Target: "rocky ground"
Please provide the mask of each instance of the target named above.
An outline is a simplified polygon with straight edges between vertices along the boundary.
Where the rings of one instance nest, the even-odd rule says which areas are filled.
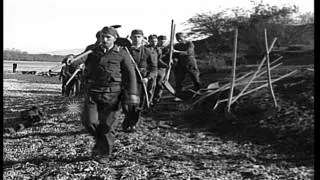
[[[276,71],[275,76],[282,75],[291,70],[298,69],[298,73],[280,81],[274,85],[277,101],[280,106],[278,110],[272,109],[272,100],[266,88],[239,99],[232,109],[236,119],[226,119],[221,108],[214,112],[209,112],[204,108],[189,110],[184,109],[189,104],[173,102],[171,97],[167,96],[162,102],[144,114],[139,123],[137,132],[129,134],[123,132],[118,124],[114,155],[108,164],[104,165],[100,164],[91,158],[90,151],[93,146],[93,138],[89,136],[82,126],[79,120],[79,114],[70,114],[67,110],[67,104],[75,100],[60,97],[60,85],[57,79],[30,75],[24,75],[4,74],[4,126],[8,127],[15,123],[14,119],[20,111],[28,108],[34,104],[44,108],[47,115],[45,120],[33,126],[15,134],[3,133],[3,179],[10,179],[178,179],[313,179],[314,173],[314,79],[313,72],[306,67],[291,66],[282,68]],[[221,76],[207,72],[201,76],[207,83],[218,77],[230,76],[225,74]],[[121,113],[118,118],[124,119]]]

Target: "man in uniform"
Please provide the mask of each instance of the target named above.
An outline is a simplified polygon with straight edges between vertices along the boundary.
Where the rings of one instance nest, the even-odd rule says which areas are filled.
[[[70,67],[68,63],[68,61],[72,59],[75,56],[72,54],[67,55],[62,61],[62,64],[66,64],[61,68],[59,79],[60,80],[62,81],[62,96],[69,96],[70,89],[69,87],[71,86],[66,87],[66,84],[68,80],[72,75],[72,72],[70,72]]]
[[[80,68],[80,72],[78,72],[76,77],[74,78],[78,78],[80,80],[79,82],[80,84],[79,89],[80,87],[79,92],[81,94],[83,94],[85,90],[84,91],[85,85],[85,81],[83,77],[84,76],[84,72],[85,64],[84,64],[87,59],[88,56],[85,56],[79,59],[75,62],[73,62],[73,66],[77,66],[75,67]],[[95,43],[88,46],[86,46],[88,47],[84,50],[87,51],[91,49],[95,49],[97,47],[102,45],[101,34],[101,33],[102,32],[98,31],[95,36],[96,37],[96,41]],[[70,61],[71,59],[75,57],[71,57]],[[113,27],[112,25],[111,27]]]
[[[155,80],[157,73],[157,62],[154,55],[152,55],[152,52],[147,48],[143,45],[143,31],[138,29],[136,29],[131,32],[132,47],[129,50],[132,56],[140,71],[143,78],[142,82],[139,79],[139,86],[138,84],[140,99],[140,103],[139,107],[135,107],[132,109],[128,109],[124,108],[124,109],[126,116],[122,125],[124,131],[128,132],[132,132],[135,130],[135,126],[139,119],[141,111],[144,105],[144,98],[145,98],[143,93],[142,84],[140,83],[145,83],[146,84]]]
[[[160,47],[157,46],[158,42],[158,38],[155,34],[148,36],[148,45],[145,46],[148,48],[149,48],[158,64],[158,68],[159,66],[159,61],[162,53]],[[153,105],[153,101],[155,89],[156,87],[157,76],[156,74],[155,78],[148,82],[148,92],[150,104],[151,107]]]
[[[84,126],[95,139],[95,145],[91,153],[99,158],[99,162],[106,163],[111,154],[115,138],[114,132],[114,128],[118,122],[117,115],[122,103],[127,106],[136,106],[139,102],[137,87],[137,82],[134,67],[127,52],[123,49],[114,44],[118,34],[115,28],[109,27],[104,27],[101,31],[101,45],[97,46],[91,46],[93,53],[89,54],[85,62],[85,70],[84,77],[86,82],[84,108],[81,116],[81,120]],[[126,92],[124,98],[122,95],[124,91]]]
[[[160,54],[158,57],[158,72],[156,80],[156,87],[155,89],[153,102],[154,104],[159,102],[161,98],[163,91],[164,88],[163,83],[166,73],[168,67],[169,59],[169,47],[165,44],[167,39],[166,36],[162,35],[161,34],[158,38],[159,43],[158,41],[157,47],[161,50],[159,50]]]
[[[182,90],[182,83],[185,78],[186,74],[190,75],[194,85],[194,90],[196,91],[200,89],[200,81],[199,77],[200,73],[198,68],[197,63],[195,58],[194,45],[191,41],[187,41],[186,39],[186,35],[182,32],[178,32],[177,34],[176,32],[176,39],[178,43],[174,45],[173,55],[177,60],[177,64],[176,64],[174,73],[176,82],[176,90],[179,94]]]
[[[81,72],[77,72],[76,76],[72,79],[68,85],[66,85],[66,95],[69,96],[74,96],[79,95],[80,91],[81,81]],[[67,79],[68,81],[78,68],[80,68],[80,64],[78,60],[78,62],[70,63],[72,62],[68,61],[75,57],[72,55],[66,62],[65,70],[65,74],[67,74],[68,79]]]

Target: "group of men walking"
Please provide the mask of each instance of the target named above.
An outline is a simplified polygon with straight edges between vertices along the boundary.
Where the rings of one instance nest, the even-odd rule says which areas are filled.
[[[115,138],[114,129],[119,122],[117,116],[121,108],[125,115],[125,119],[122,123],[122,127],[125,132],[134,132],[142,110],[146,107],[145,100],[148,97],[151,107],[160,101],[164,89],[163,82],[170,63],[175,64],[174,74],[176,83],[175,87],[177,92],[182,91],[182,83],[187,73],[190,74],[194,85],[194,91],[200,88],[199,72],[194,54],[194,46],[191,41],[187,41],[185,33],[177,33],[176,36],[178,43],[174,45],[173,52],[173,62],[170,62],[170,47],[166,44],[167,38],[163,35],[150,35],[148,38],[148,45],[145,44],[143,31],[139,29],[132,30],[130,37],[131,45],[124,45],[124,43],[118,43],[125,38],[120,38],[116,28],[108,26],[96,33],[97,42],[88,46],[85,51],[93,51],[82,62],[84,63],[83,80],[84,108],[81,116],[81,120],[84,126],[95,139],[95,145],[92,150],[92,155],[98,158],[99,162],[103,163],[107,162],[111,154]],[[145,93],[143,89],[144,85],[148,91]]]

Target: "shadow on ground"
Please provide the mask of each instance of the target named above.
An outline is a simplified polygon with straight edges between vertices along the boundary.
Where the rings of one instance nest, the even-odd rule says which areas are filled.
[[[233,141],[243,145],[248,142],[269,147],[265,149],[271,150],[275,153],[280,155],[281,158],[270,158],[260,157],[260,159],[269,164],[278,162],[285,161],[298,165],[313,166],[314,162],[314,155],[313,102],[312,98],[313,96],[313,76],[306,76],[304,77],[289,78],[285,81],[282,81],[275,85],[279,104],[280,110],[273,107],[271,96],[265,96],[270,93],[265,89],[254,95],[244,98],[233,105],[232,111],[237,119],[233,119],[225,116],[225,110],[226,104],[221,104],[217,110],[213,112],[208,110],[212,109],[215,99],[209,98],[206,103],[192,110],[187,111],[179,109],[183,103],[174,102],[170,103],[166,102],[157,106],[154,111],[146,115],[153,119],[157,119],[163,123],[174,127],[182,133],[187,132],[211,132],[213,136],[217,136],[223,139]],[[301,122],[301,117],[305,118]]]

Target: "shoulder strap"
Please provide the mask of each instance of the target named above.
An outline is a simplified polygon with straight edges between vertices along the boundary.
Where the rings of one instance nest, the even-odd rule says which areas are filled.
[[[142,62],[142,58],[144,53],[144,48],[146,47],[142,45],[141,48],[141,50],[139,54],[139,58],[140,62]]]

